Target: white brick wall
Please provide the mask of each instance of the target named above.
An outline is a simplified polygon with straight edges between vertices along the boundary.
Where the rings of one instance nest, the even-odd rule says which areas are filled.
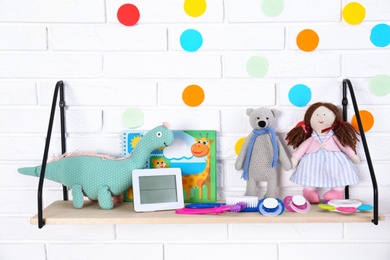
[[[346,53],[343,58],[344,59],[345,73],[346,75],[350,75],[352,77],[369,77],[373,75],[382,74],[390,74],[390,54],[387,52],[376,52],[374,53],[360,53],[356,54],[352,53]]]
[[[285,22],[287,26],[291,22],[306,22],[310,27],[311,22],[336,22],[340,21],[340,13],[341,0],[336,0],[326,2],[319,0],[305,0],[285,1],[283,12],[278,17],[271,18],[260,12],[257,11],[261,9],[262,0],[248,0],[244,1],[236,0],[229,0],[224,2],[227,4],[227,17],[228,21],[233,23],[272,22]]]
[[[204,40],[201,49],[203,51],[221,51],[225,50],[229,51],[246,50],[282,50],[284,47],[284,27],[280,26],[249,25],[218,25],[213,26],[207,25],[198,25],[189,27],[195,29],[201,33]],[[173,27],[169,26],[169,49],[177,51],[182,50],[180,43],[180,36],[189,26],[185,24]]]
[[[261,56],[268,60],[269,68],[265,78],[334,78],[340,77],[341,72],[340,55],[337,53],[325,53],[321,52],[315,53],[280,52],[271,52],[252,52],[238,53],[234,52],[224,55],[224,76],[227,78],[250,78],[246,70],[246,64],[249,58],[253,56]]]
[[[366,134],[379,186],[380,212],[390,218],[390,153],[390,124],[387,116],[390,103],[390,95],[378,98],[369,91],[370,78],[378,74],[390,75],[390,47],[377,48],[369,40],[371,28],[379,23],[390,24],[390,0],[358,0],[367,9],[364,23],[354,26],[349,25],[342,19],[342,7],[353,0],[285,0],[283,12],[277,17],[268,17],[261,12],[262,0],[208,0],[206,12],[199,18],[191,18],[184,12],[182,0],[133,0],[141,15],[138,24],[132,27],[122,26],[117,19],[117,10],[126,1],[114,0],[16,0],[0,1],[0,259],[145,259],[189,259],[252,258],[276,260],[329,259],[371,259],[388,260],[390,253],[390,220],[383,221],[377,226],[370,223],[294,224],[235,224],[167,225],[48,225],[41,229],[29,224],[30,217],[36,214],[36,189],[39,179],[18,174],[17,168],[41,164],[54,85],[59,80],[65,81],[67,144],[68,151],[89,151],[119,155],[119,133],[123,128],[121,117],[125,110],[132,107],[140,108],[146,117],[143,128],[149,129],[164,121],[170,122],[173,129],[214,129],[218,131],[218,184],[220,197],[243,194],[246,183],[240,179],[241,173],[234,169],[236,141],[251,131],[245,112],[246,108],[264,106],[276,108],[280,113],[276,128],[280,139],[284,139],[286,132],[301,119],[306,109],[293,106],[287,97],[288,89],[297,84],[306,84],[312,91],[311,102],[324,101],[340,104],[342,95],[341,82],[344,77],[352,81],[361,109],[369,110],[376,120],[373,128]],[[372,202],[372,191],[368,168],[361,143],[358,150],[363,161],[358,165],[363,181],[351,189],[351,196]],[[315,30],[320,38],[317,51],[304,53],[296,46],[296,35],[306,27]],[[199,51],[191,53],[183,51],[180,44],[180,35],[190,27],[202,33],[203,44]],[[186,106],[182,99],[182,90],[191,83],[201,86],[206,94],[201,106],[194,108]],[[269,68],[264,78],[251,78],[246,71],[247,60],[256,55],[266,58]],[[301,188],[288,181],[293,171],[279,170],[279,192],[284,195],[302,192]],[[61,198],[61,185],[45,180],[44,197],[45,206]],[[59,127],[57,114],[49,155],[58,155],[60,148]],[[349,119],[354,114],[350,106]]]
[[[61,78],[94,78],[102,76],[102,56],[97,54],[79,54],[71,53],[72,54],[45,53],[47,52],[38,54],[32,53],[21,54],[17,53],[13,54],[0,54],[0,78],[54,78],[56,79]]]
[[[0,49],[8,51],[11,50],[47,50],[47,38],[46,27],[42,26],[5,26],[0,28],[0,35],[1,39],[3,39],[0,43]]]
[[[181,53],[176,52],[154,53],[150,52],[146,53],[138,53],[140,52],[132,54],[107,54],[104,58],[104,65],[105,67],[104,76],[108,78],[133,78],[137,79],[142,78],[160,79],[171,78],[221,78],[221,57],[217,54],[209,54]]]
[[[57,259],[80,259],[80,256],[84,257],[92,259],[108,259],[112,258],[117,259],[128,259],[129,257],[137,259],[163,259],[162,256],[164,253],[164,248],[163,244],[155,243],[147,243],[123,244],[119,243],[111,244],[107,243],[93,244],[83,244],[75,243],[73,244],[49,244],[47,248],[47,254],[48,258]]]
[[[18,82],[2,81],[0,84],[0,103],[2,106],[13,105],[37,105],[37,95],[36,86],[35,82]]]
[[[48,23],[105,23],[105,0],[88,0],[82,1],[72,0],[68,1],[56,0],[36,0],[32,1],[26,0],[21,0],[19,1],[2,1],[0,4],[0,21],[5,23],[9,22],[14,23],[41,23],[39,22]]]
[[[97,26],[93,25],[84,26],[76,25],[70,26],[53,26],[50,31],[51,42],[50,46],[52,50],[82,50],[84,51],[99,50],[142,51],[162,51],[167,50],[167,42],[166,38],[167,34],[167,29],[163,26],[142,26],[131,28],[129,28],[119,25],[114,26],[106,25]],[[154,41],[149,40],[152,35],[154,39]]]
[[[307,27],[301,25],[297,26],[293,26],[289,27],[288,32],[288,49],[298,50],[295,40],[300,31],[304,29],[309,28],[315,31],[319,35],[320,41],[317,50],[340,50],[363,49],[371,49],[373,45],[370,41],[370,33],[373,26],[372,24],[364,25],[356,27],[352,27],[346,24],[336,27],[333,25],[318,25]]]

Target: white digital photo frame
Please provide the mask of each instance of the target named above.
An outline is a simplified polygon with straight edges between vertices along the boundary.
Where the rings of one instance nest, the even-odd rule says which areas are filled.
[[[151,211],[179,209],[184,207],[184,203],[182,183],[182,174],[180,168],[162,168],[160,169],[138,169],[132,171],[133,198],[134,210],[137,212]]]

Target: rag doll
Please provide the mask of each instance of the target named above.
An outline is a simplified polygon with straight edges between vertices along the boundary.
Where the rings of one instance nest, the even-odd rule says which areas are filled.
[[[305,120],[289,131],[286,137],[287,144],[292,146],[295,150],[291,158],[292,167],[296,169],[290,178],[293,183],[304,186],[303,195],[310,203],[320,203],[320,197],[317,191],[317,187],[330,189],[324,195],[324,200],[339,199],[344,199],[344,186],[357,184],[359,181],[357,168],[352,163],[358,163],[360,160],[356,152],[356,148],[358,140],[358,133],[350,123],[344,122],[342,120],[340,112],[336,106],[330,103],[317,102],[311,105],[307,110],[303,119]]]

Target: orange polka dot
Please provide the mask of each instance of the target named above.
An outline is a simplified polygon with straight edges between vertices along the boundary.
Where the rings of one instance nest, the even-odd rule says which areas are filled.
[[[362,123],[364,133],[365,132],[367,132],[373,127],[374,123],[374,118],[372,114],[368,111],[364,110],[359,111],[359,112]],[[359,131],[358,123],[357,122],[356,116],[355,114],[352,118],[352,122],[351,123],[354,128],[358,131]]]
[[[304,29],[306,30],[302,30],[298,35],[296,39],[296,42],[299,49],[306,52],[310,52],[316,49],[319,43],[319,37],[316,32],[310,29]]]
[[[189,106],[194,107],[198,106],[203,103],[205,96],[203,89],[200,86],[196,85],[188,85],[184,90],[182,94],[182,98],[185,104]]]

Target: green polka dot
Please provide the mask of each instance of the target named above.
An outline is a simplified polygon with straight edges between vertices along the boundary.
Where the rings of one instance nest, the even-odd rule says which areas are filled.
[[[369,87],[370,91],[373,95],[378,96],[380,97],[385,96],[390,93],[390,77],[386,75],[381,74],[373,77],[370,82]]]
[[[265,76],[268,71],[268,67],[269,67],[268,61],[264,58],[260,56],[253,56],[248,60],[246,65],[247,73],[252,77],[257,78],[261,78]]]
[[[142,111],[140,109],[136,108],[130,108],[125,111],[122,116],[122,123],[126,128],[131,129],[139,127],[143,125],[144,121],[144,115]]]
[[[263,0],[261,6],[261,8],[263,12],[266,16],[273,17],[275,17],[281,14],[284,8],[284,0]]]

